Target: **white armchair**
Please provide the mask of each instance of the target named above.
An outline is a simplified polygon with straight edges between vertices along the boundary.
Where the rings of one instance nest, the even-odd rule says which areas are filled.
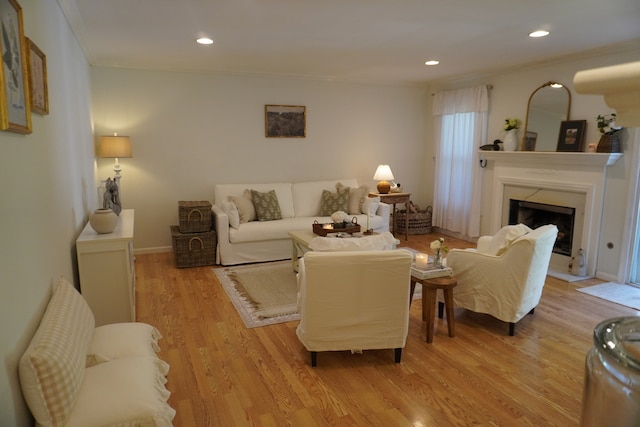
[[[395,362],[399,363],[408,332],[410,279],[412,256],[410,252],[403,250],[378,251],[309,252],[300,260],[298,278],[299,289],[298,302],[300,321],[296,331],[298,338],[311,354],[311,366],[316,366],[318,351],[359,350],[395,348]]]
[[[488,314],[509,324],[509,335],[514,336],[515,323],[522,319],[527,313],[532,313],[540,300],[547,273],[551,255],[558,231],[556,225],[546,225],[533,230],[523,225],[503,227],[495,236],[484,236],[479,239],[477,249],[452,249],[448,254],[446,262],[459,282],[454,291],[454,305],[476,312]]]

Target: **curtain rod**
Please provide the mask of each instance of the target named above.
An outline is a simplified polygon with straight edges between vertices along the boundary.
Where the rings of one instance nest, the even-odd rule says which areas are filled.
[[[486,86],[488,90],[494,89],[493,88],[493,86],[492,85],[488,85]],[[437,93],[432,93],[431,96],[433,96]]]

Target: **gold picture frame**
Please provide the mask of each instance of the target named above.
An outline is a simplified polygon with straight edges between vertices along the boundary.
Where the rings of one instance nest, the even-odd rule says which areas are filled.
[[[22,9],[16,0],[0,0],[0,23],[2,34],[1,50],[2,54],[2,66],[0,90],[0,129],[26,134],[32,133],[31,118],[31,105],[29,93],[29,84],[27,60],[25,44]]]
[[[278,105],[265,105],[265,136],[268,138],[306,138],[306,106]]]
[[[26,41],[28,61],[28,66],[29,84],[31,104],[31,111],[43,115],[49,114],[48,95],[48,84],[46,56],[30,38],[26,37]]]

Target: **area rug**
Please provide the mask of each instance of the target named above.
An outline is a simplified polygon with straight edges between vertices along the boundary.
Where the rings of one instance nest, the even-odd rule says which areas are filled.
[[[636,287],[629,285],[611,282],[601,284],[582,288],[578,288],[577,290],[584,293],[637,310],[640,310],[640,289]]]
[[[215,274],[247,328],[252,328],[299,320],[299,315],[297,311],[297,284],[296,273],[293,271],[291,261],[280,261],[239,266],[218,268],[213,269]],[[414,295],[414,300],[422,298],[421,287],[418,283]]]

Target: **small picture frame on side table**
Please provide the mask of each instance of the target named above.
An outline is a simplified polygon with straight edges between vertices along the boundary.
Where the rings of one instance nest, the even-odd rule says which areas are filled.
[[[582,150],[586,125],[586,120],[573,120],[569,121],[562,121],[556,151],[559,152],[581,152]]]

